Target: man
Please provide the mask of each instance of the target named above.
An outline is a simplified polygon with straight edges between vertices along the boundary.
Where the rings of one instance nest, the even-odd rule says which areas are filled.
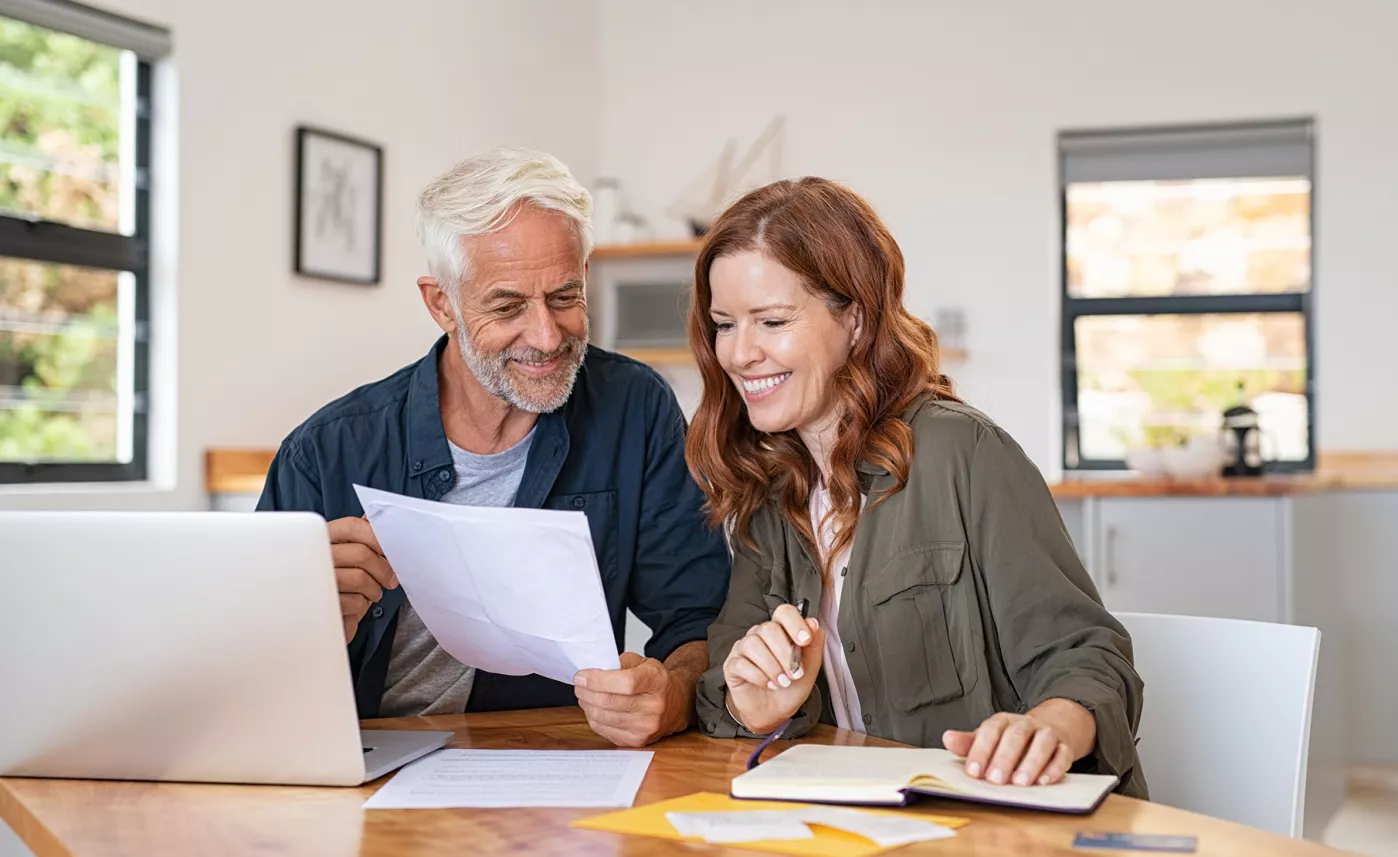
[[[423,360],[329,404],[285,439],[271,468],[258,509],[315,511],[327,519],[359,712],[367,718],[580,704],[595,732],[622,746],[640,746],[687,727],[693,719],[695,683],[707,667],[705,636],[726,595],[729,567],[723,539],[703,522],[701,494],[687,472],[683,454],[685,423],[673,393],[653,370],[627,358],[589,347],[585,285],[591,242],[591,197],[559,161],[540,152],[500,150],[463,162],[430,184],[418,201],[418,230],[431,274],[417,280],[423,302],[445,334]],[[543,678],[496,676],[459,663],[440,648],[406,599],[354,495],[356,483],[430,500],[463,504],[582,510],[588,518],[615,637],[621,643],[627,607],[654,630],[646,654],[623,653],[619,671],[583,670],[570,686]]]

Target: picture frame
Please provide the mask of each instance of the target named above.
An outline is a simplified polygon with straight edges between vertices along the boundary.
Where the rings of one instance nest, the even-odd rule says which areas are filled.
[[[365,285],[377,285],[381,279],[383,184],[383,149],[374,143],[318,128],[297,126],[295,144],[296,159],[294,237],[294,269],[297,274],[322,279]]]

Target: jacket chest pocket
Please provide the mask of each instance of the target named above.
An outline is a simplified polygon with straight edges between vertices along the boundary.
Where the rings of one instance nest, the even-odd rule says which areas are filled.
[[[775,609],[783,604],[792,603],[796,600],[793,588],[791,569],[785,558],[777,557],[768,573],[768,581],[763,596],[769,617]]]
[[[548,498],[544,508],[567,511],[582,511],[587,519],[600,574],[602,580],[612,580],[617,576],[618,556],[616,541],[616,511],[617,503],[615,490],[604,491],[561,494]]]
[[[879,648],[878,671],[893,707],[907,715],[927,706],[959,699],[972,688],[963,686],[957,662],[968,667],[973,662],[967,634],[952,632],[952,597],[962,571],[965,543],[934,543],[906,549],[893,557],[879,572],[865,581],[864,590],[873,608],[875,635]]]

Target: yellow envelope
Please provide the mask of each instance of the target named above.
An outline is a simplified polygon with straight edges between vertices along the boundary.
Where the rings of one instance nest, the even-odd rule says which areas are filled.
[[[714,793],[697,793],[691,795],[574,821],[572,827],[693,842],[703,842],[699,837],[681,837],[665,817],[666,812],[703,812],[772,809],[795,809],[812,804],[734,799],[728,796]],[[815,835],[813,839],[734,843],[733,847],[801,857],[869,857],[891,849],[878,846],[869,840],[851,833],[813,824],[811,828]],[[969,823],[969,819],[934,815],[925,813],[859,807],[866,811],[882,814],[909,815],[950,828],[960,828]]]

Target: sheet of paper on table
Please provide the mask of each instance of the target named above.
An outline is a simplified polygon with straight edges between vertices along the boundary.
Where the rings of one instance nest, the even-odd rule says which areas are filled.
[[[859,810],[828,806],[814,806],[792,811],[792,814],[808,824],[815,824],[847,831],[864,837],[883,847],[893,847],[914,842],[927,841],[954,837],[957,833],[953,829],[928,821],[912,817],[873,813]]]
[[[461,807],[631,807],[654,753],[647,751],[557,751],[449,749],[436,752],[405,767],[364,804],[365,809],[451,808]]]
[[[849,818],[838,818],[843,808],[799,803],[734,799],[730,795],[711,793],[696,793],[575,820],[570,824],[577,828],[682,841],[686,838],[669,819],[670,814],[697,815],[716,813],[734,814],[772,811],[790,815],[794,813],[837,811],[825,819],[849,826]],[[874,857],[898,845],[880,845],[865,836],[827,825],[823,822],[806,824],[814,836],[800,839],[772,839],[742,842],[743,849],[795,857]],[[873,817],[929,823],[944,830],[956,830],[968,824],[968,818],[937,814],[922,808],[906,809],[865,809],[849,811]],[[939,830],[926,832],[937,837],[949,835]],[[885,831],[879,830],[882,839],[891,842]]]
[[[789,810],[747,810],[704,812],[666,812],[666,818],[680,835],[700,837],[711,843],[723,843],[807,839],[814,836],[808,825],[814,824],[854,833],[886,848],[918,842],[954,837],[954,830],[925,820],[829,806],[808,806]]]
[[[710,843],[734,843],[770,840],[810,839],[815,835],[802,820],[787,812],[777,811],[751,811],[747,812],[726,812],[696,813],[668,812],[665,816],[681,835],[701,838]]]
[[[567,683],[581,669],[619,669],[620,661],[585,513],[521,508],[471,507],[416,499],[357,485],[353,486],[377,538],[415,610],[441,647],[462,663],[504,676],[536,674]]]

